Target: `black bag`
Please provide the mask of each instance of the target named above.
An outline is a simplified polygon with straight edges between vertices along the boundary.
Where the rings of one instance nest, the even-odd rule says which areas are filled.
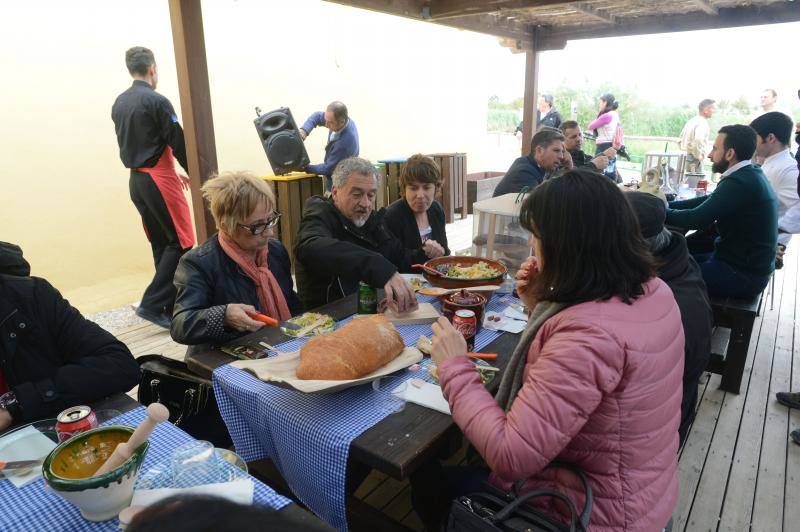
[[[145,355],[137,359],[141,371],[138,392],[138,401],[145,406],[157,401],[166,406],[170,413],[169,421],[173,423],[197,439],[211,441],[216,447],[229,448],[233,443],[219,412],[211,381],[192,373],[184,362],[157,355]]]
[[[548,467],[564,468],[573,472],[581,479],[586,497],[585,505],[580,515],[571,500],[561,493],[545,490],[538,490],[519,495],[519,490],[525,481],[516,483],[511,493],[507,494],[487,484],[485,491],[460,497],[452,503],[447,526],[447,532],[507,532],[511,531],[540,532],[572,532],[588,530],[592,506],[592,491],[585,473],[575,465],[559,462],[552,462]],[[571,511],[570,523],[566,525],[537,509],[525,504],[537,497],[549,497],[561,500]]]

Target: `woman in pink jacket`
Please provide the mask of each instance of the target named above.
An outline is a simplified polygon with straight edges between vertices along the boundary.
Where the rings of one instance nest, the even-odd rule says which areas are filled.
[[[507,365],[495,398],[486,390],[468,358],[464,340],[445,318],[434,324],[432,357],[439,367],[441,385],[455,421],[491,470],[490,482],[507,491],[516,480],[529,479],[524,489],[553,489],[571,497],[579,511],[585,502],[578,477],[566,470],[542,470],[554,459],[576,464],[586,472],[594,493],[591,531],[656,531],[667,525],[678,499],[677,457],[682,385],[684,338],[679,311],[670,289],[657,276],[634,214],[617,186],[591,172],[575,169],[536,188],[521,206],[520,223],[530,231],[536,259],[529,259],[517,275],[517,290],[528,309],[533,309],[529,323]],[[537,503],[547,512],[565,519],[565,508],[545,499]]]
[[[596,154],[600,154],[609,148],[619,148],[619,145],[614,146],[614,140],[617,135],[617,131],[621,126],[619,114],[617,110],[619,107],[619,103],[611,93],[606,93],[599,99],[599,112],[596,119],[587,125],[587,129],[595,131],[596,137]]]

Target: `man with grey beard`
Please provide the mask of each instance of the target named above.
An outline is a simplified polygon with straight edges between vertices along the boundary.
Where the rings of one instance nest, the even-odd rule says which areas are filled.
[[[306,201],[294,251],[296,261],[295,268],[299,297],[306,308],[311,309],[356,292],[361,281],[375,288],[384,288],[389,307],[399,312],[406,312],[415,308],[417,304],[413,289],[398,272],[410,272],[412,264],[425,262],[427,258],[422,250],[410,250],[385,227],[384,210],[373,212],[378,182],[376,171],[372,163],[362,158],[352,157],[341,161],[333,172],[331,198],[313,196]]]

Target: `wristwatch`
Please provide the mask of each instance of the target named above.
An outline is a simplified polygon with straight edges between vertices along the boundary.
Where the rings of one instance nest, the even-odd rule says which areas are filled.
[[[0,409],[4,409],[8,411],[14,421],[18,421],[21,417],[22,410],[14,392],[10,391],[0,396]]]

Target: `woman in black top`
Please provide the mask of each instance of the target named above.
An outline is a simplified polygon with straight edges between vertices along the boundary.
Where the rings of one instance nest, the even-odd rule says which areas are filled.
[[[407,249],[422,249],[429,259],[450,254],[445,229],[444,211],[434,197],[442,182],[440,168],[431,158],[420,154],[410,156],[401,172],[400,183],[404,196],[391,204],[386,210],[385,222],[390,231],[401,240]]]

